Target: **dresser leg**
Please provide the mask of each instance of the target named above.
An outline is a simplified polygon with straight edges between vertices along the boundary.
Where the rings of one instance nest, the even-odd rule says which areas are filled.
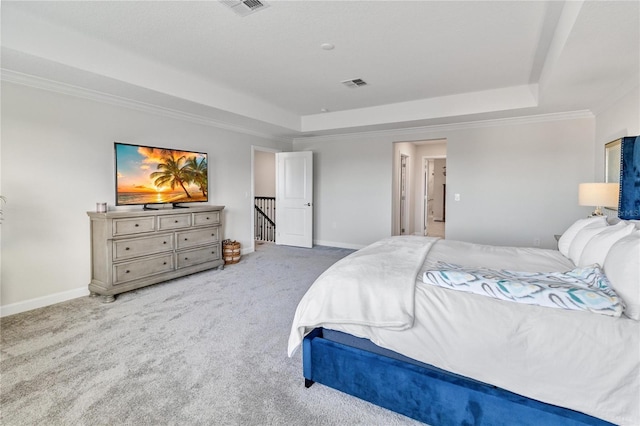
[[[102,303],[111,303],[115,301],[115,296],[113,295],[103,295],[102,298]]]

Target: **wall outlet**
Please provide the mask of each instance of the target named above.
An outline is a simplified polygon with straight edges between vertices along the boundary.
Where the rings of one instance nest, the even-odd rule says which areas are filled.
[[[454,201],[460,201],[460,195],[461,194],[458,193],[454,194]]]
[[[539,247],[541,243],[540,238],[536,238],[538,237],[534,238],[533,242],[533,246],[535,247]]]

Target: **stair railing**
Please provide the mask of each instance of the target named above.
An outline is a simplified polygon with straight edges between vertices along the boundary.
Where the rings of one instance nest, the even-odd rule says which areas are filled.
[[[255,217],[255,240],[260,241],[275,242],[275,232],[276,228],[275,217],[275,197],[254,197]]]

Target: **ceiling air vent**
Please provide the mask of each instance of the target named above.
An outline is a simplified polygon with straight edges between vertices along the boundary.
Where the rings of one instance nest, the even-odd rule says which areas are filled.
[[[267,8],[269,4],[263,1],[257,0],[221,0],[221,2],[232,10],[238,15],[243,17],[263,9]]]
[[[355,88],[367,85],[367,84],[364,80],[357,78],[359,79],[354,79],[342,81],[341,83],[348,87],[353,88]]]

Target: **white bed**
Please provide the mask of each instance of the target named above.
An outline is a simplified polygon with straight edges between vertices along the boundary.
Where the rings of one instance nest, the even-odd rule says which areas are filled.
[[[433,286],[421,282],[422,272],[436,267],[438,261],[467,266],[534,272],[569,271],[577,265],[560,251],[529,248],[498,247],[421,237],[393,237],[374,244],[340,261],[319,278],[300,302],[293,322],[289,344],[289,356],[294,353],[305,334],[318,326],[369,339],[377,345],[439,368],[496,386],[539,401],[567,408],[622,425],[640,425],[640,322],[625,315],[614,317],[583,311],[574,311],[522,304]],[[635,257],[639,239],[627,239],[622,252]],[[405,295],[393,296],[387,293],[389,285]],[[623,258],[622,269],[629,267]],[[628,303],[635,310],[634,299]],[[628,288],[623,291],[628,298]]]

